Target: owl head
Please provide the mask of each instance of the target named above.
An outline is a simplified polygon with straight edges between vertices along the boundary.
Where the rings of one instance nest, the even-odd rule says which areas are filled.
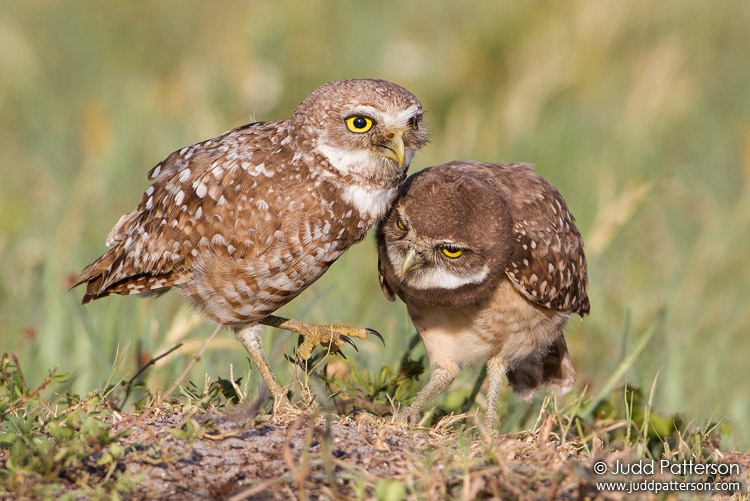
[[[402,188],[394,204],[378,227],[376,235],[382,284],[387,296],[399,295],[407,304],[422,303],[456,306],[474,304],[481,300],[503,275],[511,250],[508,238],[511,232],[511,219],[504,199],[482,178],[458,173],[442,166],[426,169],[411,176]]]
[[[352,79],[328,83],[318,88],[298,106],[292,116],[290,124],[298,132],[295,136],[311,142],[312,149],[327,159],[329,164],[340,173],[368,183],[391,184],[395,178],[403,179],[415,152],[427,143],[428,134],[423,123],[423,111],[420,101],[406,89],[388,81],[372,79]]]

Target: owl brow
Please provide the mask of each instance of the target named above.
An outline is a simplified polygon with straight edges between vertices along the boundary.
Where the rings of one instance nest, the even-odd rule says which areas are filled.
[[[400,110],[395,114],[388,113],[368,105],[361,105],[354,108],[347,114],[345,118],[355,115],[362,115],[372,119],[387,119],[391,123],[395,124],[404,122],[408,123],[411,119],[415,118],[419,119],[423,113],[421,106],[414,104],[404,110]]]
[[[441,240],[438,245],[443,246],[449,246],[456,247],[462,249],[466,249],[468,248],[464,245],[451,240]]]
[[[472,253],[471,248],[462,244],[457,243],[450,241],[444,241],[436,246],[434,252],[439,253],[443,249],[447,248],[449,249],[458,250],[462,252],[464,256]]]
[[[361,105],[356,107],[345,115],[345,117],[349,117],[359,115],[365,116],[369,118],[374,119],[381,115],[380,111],[376,108],[371,106],[365,105]]]
[[[394,117],[393,117],[397,122],[403,121],[408,122],[413,119],[418,120],[422,118],[424,112],[420,106],[415,104],[411,106]]]

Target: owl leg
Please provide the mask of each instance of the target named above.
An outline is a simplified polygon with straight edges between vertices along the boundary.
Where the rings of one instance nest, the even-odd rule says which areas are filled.
[[[416,398],[405,411],[397,420],[397,424],[404,426],[416,425],[419,421],[419,417],[422,410],[433,398],[447,389],[453,382],[457,376],[460,369],[458,365],[454,363],[446,363],[435,366],[427,384],[418,394]]]
[[[259,321],[263,324],[279,328],[299,334],[305,338],[303,342],[297,349],[297,356],[303,360],[308,360],[312,353],[312,349],[317,345],[327,346],[332,351],[338,351],[344,343],[348,343],[357,349],[351,338],[365,339],[369,335],[373,335],[383,341],[382,337],[377,331],[368,328],[327,325],[315,325],[271,315]]]
[[[270,368],[263,350],[260,334],[261,329],[260,325],[252,325],[235,330],[235,335],[246,348],[273,397],[274,402],[273,413],[276,414],[286,412],[299,412],[289,400],[285,391],[278,382]]]
[[[489,359],[487,363],[487,372],[489,388],[486,396],[487,404],[486,413],[484,423],[485,429],[490,432],[494,430],[497,424],[498,415],[497,410],[497,406],[499,395],[507,368],[506,362],[499,354]]]

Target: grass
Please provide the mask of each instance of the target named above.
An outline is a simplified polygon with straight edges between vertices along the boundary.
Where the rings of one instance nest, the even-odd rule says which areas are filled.
[[[563,5],[501,2],[464,7],[448,1],[368,5],[330,1],[322,5],[286,0],[269,4],[230,1],[217,8],[194,2],[163,1],[156,5],[102,7],[92,2],[6,5],[0,17],[0,61],[5,71],[0,83],[0,166],[0,348],[19,357],[28,389],[38,388],[57,366],[55,385],[58,395],[103,392],[111,375],[128,382],[142,364],[182,342],[179,348],[139,376],[127,402],[129,406],[171,386],[213,330],[171,294],[157,300],[114,298],[79,307],[79,292],[66,292],[67,278],[103,252],[103,238],[121,214],[131,209],[146,186],[145,172],[170,151],[249,121],[283,118],[315,86],[337,78],[375,76],[393,80],[412,90],[424,103],[433,141],[413,162],[416,169],[458,158],[532,162],[565,196],[587,243],[592,314],[581,323],[572,320],[567,342],[580,378],[574,394],[603,402],[645,398],[653,415],[684,422],[674,430],[707,429],[719,422],[723,449],[750,450],[748,382],[750,249],[750,71],[745,64],[750,8],[743,4],[708,5],[698,1],[577,2]],[[414,332],[403,305],[387,303],[378,290],[373,242],[369,238],[342,257],[321,280],[283,310],[282,314],[314,322],[349,323],[373,327],[387,336],[384,350],[377,342],[361,341],[359,354],[349,353],[348,369],[371,375],[348,386],[356,399],[396,375]],[[183,381],[242,379],[240,388],[252,396],[260,382],[238,343],[222,330]],[[285,358],[297,344],[294,336],[270,331],[263,338],[271,363],[283,383],[298,377]],[[543,401],[530,406],[504,394],[503,433],[529,428]],[[474,386],[478,370],[466,371],[439,403],[449,410],[460,409]],[[410,357],[418,361],[425,351],[417,345]]]
[[[257,413],[266,404],[263,397],[248,405],[242,401],[255,398],[239,389],[240,381],[206,379],[202,386],[183,381],[178,395],[164,398],[149,393],[124,411],[133,383],[123,381],[83,395],[59,392],[67,377],[54,371],[36,388],[28,387],[18,359],[5,353],[0,361],[0,414],[4,426],[0,437],[1,481],[0,495],[22,498],[64,497],[160,496],[159,477],[170,477],[170,494],[184,488],[191,495],[245,499],[252,495],[292,495],[300,499],[323,494],[333,498],[403,499],[428,495],[467,499],[491,495],[498,497],[543,497],[584,492],[597,493],[597,480],[643,480],[644,476],[592,476],[591,464],[598,460],[613,465],[618,461],[660,461],[749,466],[750,458],[727,454],[719,449],[720,426],[713,424],[700,428],[686,426],[680,417],[662,415],[652,408],[653,387],[648,398],[633,388],[615,391],[599,401],[579,395],[558,408],[558,400],[547,397],[536,404],[522,431],[495,438],[476,426],[479,417],[474,412],[457,414],[436,408],[429,431],[408,432],[388,425],[389,420],[373,416],[394,413],[393,401],[414,396],[414,362],[405,361],[398,373],[358,371],[332,379],[327,364],[302,375],[324,382],[328,388],[310,414],[280,422]],[[741,482],[731,489],[747,488],[747,479],[738,472],[709,476],[694,473],[647,476],[658,481]],[[352,441],[350,434],[365,433],[365,443],[373,445],[366,461],[351,456],[362,448],[361,439]],[[260,464],[285,463],[283,474],[251,474]],[[269,440],[283,443],[281,449],[249,464],[247,455],[267,455]],[[240,475],[225,471],[239,458],[244,466]],[[209,451],[215,451],[224,467],[214,465]],[[188,471],[198,454],[197,471]],[[313,384],[302,388],[315,394]],[[377,464],[386,464],[385,476]],[[349,417],[355,407],[359,417]],[[239,438],[242,447],[230,442]]]

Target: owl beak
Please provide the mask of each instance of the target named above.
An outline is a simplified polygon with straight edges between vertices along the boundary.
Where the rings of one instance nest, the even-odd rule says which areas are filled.
[[[405,156],[405,147],[403,139],[403,135],[404,131],[401,129],[390,129],[385,135],[384,142],[378,144],[377,146],[383,155],[394,160],[398,163],[399,167],[403,167]]]
[[[401,271],[401,276],[403,277],[409,272],[420,267],[425,263],[424,259],[421,254],[417,253],[416,249],[410,248],[407,253],[404,260]]]

